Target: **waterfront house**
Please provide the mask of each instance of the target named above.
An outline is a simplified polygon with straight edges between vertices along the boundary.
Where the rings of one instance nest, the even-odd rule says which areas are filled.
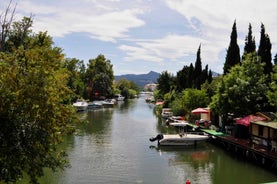
[[[235,119],[236,124],[235,133],[235,137],[240,138],[249,139],[250,137],[250,132],[249,127],[251,122],[264,121],[266,121],[271,120],[267,118],[258,114],[256,115],[251,115],[253,114],[246,116],[242,118],[239,118]]]
[[[277,121],[272,121],[268,122],[264,121],[258,121],[254,122],[251,122],[250,125],[250,134],[252,142],[258,145],[262,145],[267,146],[268,150],[270,150],[276,152],[277,152]]]

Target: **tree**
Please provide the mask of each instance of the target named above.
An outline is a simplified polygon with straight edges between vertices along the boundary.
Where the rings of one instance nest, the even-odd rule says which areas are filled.
[[[114,78],[113,69],[112,70],[113,65],[111,64],[110,60],[107,60],[104,55],[100,54],[94,59],[90,59],[89,62],[87,72],[87,77],[86,81],[88,86],[88,91],[90,100],[96,99],[100,97],[108,97],[112,95],[113,94],[113,90],[112,86]]]
[[[269,35],[265,33],[265,28],[263,24],[261,24],[261,30],[260,43],[258,51],[258,56],[262,57],[261,58],[261,62],[265,63],[264,68],[264,73],[268,75],[269,76],[272,71],[273,66],[272,65],[272,61],[271,48],[272,46],[270,40]]]
[[[244,60],[245,55],[250,54],[248,53],[256,52],[255,36],[254,38],[252,35],[252,27],[250,23],[249,22],[248,34],[245,39],[245,45],[244,49],[243,58]]]
[[[195,63],[194,75],[193,79],[194,77],[194,85],[196,86],[193,86],[197,89],[200,89],[202,82],[202,69],[201,54],[201,43],[200,45],[197,52],[196,62]]]
[[[209,98],[207,94],[204,90],[200,90],[191,88],[186,88],[188,89],[183,90],[181,94],[181,102],[183,109],[184,114],[191,114],[191,111],[196,108],[201,107],[206,107],[209,103]],[[174,109],[174,105],[170,106]],[[178,102],[178,99],[177,100]]]
[[[274,70],[271,74],[271,76],[272,80],[270,84],[270,89],[267,93],[267,96],[271,105],[274,107],[275,107],[275,113],[277,109],[277,65],[275,65],[274,68]]]
[[[226,75],[232,67],[238,64],[240,64],[240,52],[239,47],[237,43],[237,37],[236,20],[233,25],[231,34],[230,39],[230,44],[227,51],[226,59],[225,61],[223,71],[224,69],[224,75]]]
[[[61,67],[63,57],[62,50],[57,47],[53,47],[52,38],[45,33],[32,34],[28,29],[23,38],[14,36],[25,31],[20,28],[10,30],[13,34],[8,34],[7,41],[12,48],[13,52],[6,51],[0,53],[0,128],[0,181],[9,182],[13,182],[27,174],[30,178],[30,183],[37,183],[37,178],[43,175],[43,168],[50,168],[54,171],[59,168],[64,168],[67,164],[66,155],[62,150],[58,150],[57,146],[61,141],[62,135],[68,132],[69,125],[75,121],[74,116],[75,112],[70,104],[64,103],[71,100],[73,92],[67,86],[67,73],[65,69]],[[15,22],[15,25],[23,25],[26,20],[25,18],[20,22]]]
[[[84,81],[85,67],[83,61],[81,61],[75,58],[68,58],[63,61],[63,67],[67,69],[68,73],[68,84],[67,82],[68,87],[79,97],[75,97],[77,98],[84,97],[85,91],[86,91]],[[76,100],[75,98],[74,100]]]
[[[157,80],[158,84],[158,88],[159,92],[163,95],[169,92],[171,89],[174,83],[174,79],[173,75],[169,73],[166,71],[164,71],[164,73],[163,71]]]
[[[258,58],[254,53],[247,55],[241,66],[239,65],[235,66],[231,69],[229,73],[224,76],[219,86],[217,93],[213,98],[213,102],[211,103],[211,107],[220,114],[226,117],[228,113],[232,113],[236,117],[238,117],[261,111],[268,105],[264,103],[266,98],[265,95],[269,87],[265,84],[266,77],[263,73],[263,65]]]
[[[0,47],[0,51],[4,51],[6,48],[7,39],[8,39],[10,31],[11,26],[13,22],[14,14],[16,9],[15,5],[12,9],[12,0],[10,0],[10,1],[5,11],[0,16]]]

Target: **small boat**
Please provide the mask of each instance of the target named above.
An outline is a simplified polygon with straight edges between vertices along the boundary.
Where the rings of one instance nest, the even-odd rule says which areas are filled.
[[[164,118],[168,118],[174,115],[173,114],[173,113],[170,108],[163,108],[162,111],[161,115],[163,119]]]
[[[197,145],[197,143],[209,139],[208,135],[205,135],[203,132],[202,134],[194,132],[189,132],[191,133],[185,132],[184,131],[177,134],[159,134],[155,137],[150,138],[149,140],[152,142],[156,141],[157,140],[159,145],[164,146],[182,146]],[[174,126],[183,127],[187,126],[188,123],[186,122],[179,122],[175,123],[171,123],[170,125]]]
[[[102,102],[103,107],[109,108],[110,107],[114,107],[115,103],[116,105],[116,100],[114,99],[107,99],[103,101]]]
[[[103,107],[103,105],[102,101],[92,101],[94,102],[89,102],[88,105],[88,109],[98,109]]]
[[[87,109],[88,105],[88,103],[84,100],[81,99],[77,100],[77,102],[73,103],[73,105],[77,110],[78,111],[85,111]]]
[[[115,96],[114,94],[115,99],[118,101],[124,101],[125,97],[120,94],[116,94]]]

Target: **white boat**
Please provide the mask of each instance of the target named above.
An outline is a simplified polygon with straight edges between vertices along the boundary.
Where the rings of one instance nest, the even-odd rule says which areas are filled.
[[[116,94],[115,96],[114,94],[115,99],[118,101],[124,101],[125,97],[120,94]]]
[[[103,105],[102,101],[92,101],[94,102],[89,102],[88,105],[88,109],[98,109],[103,107]]]
[[[77,102],[73,103],[73,105],[77,110],[78,111],[83,111],[87,109],[88,105],[88,103],[84,100],[77,100]]]
[[[174,115],[173,114],[173,113],[170,108],[163,108],[162,111],[161,116],[164,118],[168,118]]]
[[[114,106],[116,102],[116,100],[114,99],[107,99],[103,101],[102,102],[103,107],[109,108],[110,107],[114,107]]]
[[[159,145],[164,146],[183,146],[196,145],[200,142],[209,139],[208,135],[197,133],[192,132],[192,133],[185,132],[181,132],[178,134],[159,134],[155,137],[150,138],[149,140],[152,142],[156,141],[157,140]],[[179,122],[175,123],[172,123],[169,125],[183,127],[187,126],[188,123],[186,122]]]

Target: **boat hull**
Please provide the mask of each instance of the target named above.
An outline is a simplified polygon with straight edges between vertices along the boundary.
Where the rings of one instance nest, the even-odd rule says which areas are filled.
[[[209,137],[205,135],[189,134],[180,135],[178,134],[175,134],[171,135],[163,135],[163,138],[160,140],[158,142],[159,145],[168,146],[183,146],[196,145],[200,142],[207,140]]]

